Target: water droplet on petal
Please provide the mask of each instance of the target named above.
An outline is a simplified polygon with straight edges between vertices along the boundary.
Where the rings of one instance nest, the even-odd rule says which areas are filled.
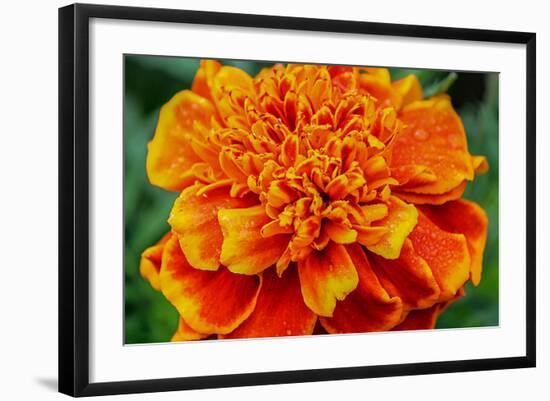
[[[426,131],[422,129],[417,129],[413,134],[415,139],[419,141],[426,141],[429,137],[429,133]]]

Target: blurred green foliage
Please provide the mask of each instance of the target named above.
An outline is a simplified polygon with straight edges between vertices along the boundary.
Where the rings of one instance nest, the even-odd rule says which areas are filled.
[[[140,253],[158,240],[170,229],[166,221],[173,202],[177,194],[164,191],[151,185],[148,181],[145,170],[146,147],[154,132],[160,107],[178,91],[189,88],[199,64],[197,59],[170,57],[127,55],[125,59],[124,128],[124,199],[125,221],[125,342],[129,344],[162,342],[169,341],[177,326],[178,314],[162,294],[152,289],[139,273]],[[488,174],[478,178],[468,186],[465,197],[479,203],[489,214],[489,235],[484,258],[484,273],[479,287],[469,285],[466,289],[467,296],[451,305],[438,321],[438,328],[493,326],[498,324],[498,124],[498,74],[451,73],[445,71],[399,69],[391,68],[392,79],[398,79],[411,73],[416,74],[423,86],[426,96],[447,91],[463,120],[468,136],[470,152],[487,156],[491,168]],[[226,61],[222,63],[236,66],[254,75],[262,68],[271,64],[244,61]]]

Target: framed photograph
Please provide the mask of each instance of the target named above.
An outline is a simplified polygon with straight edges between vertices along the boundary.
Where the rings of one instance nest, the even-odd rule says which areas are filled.
[[[59,9],[59,391],[74,396],[83,396],[531,367],[535,366],[535,36],[531,33],[223,13],[77,4]]]

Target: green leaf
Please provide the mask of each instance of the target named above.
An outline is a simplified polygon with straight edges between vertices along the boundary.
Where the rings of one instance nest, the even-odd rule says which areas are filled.
[[[454,72],[450,72],[444,79],[429,86],[424,89],[424,98],[430,97],[441,94],[446,93],[459,76]]]

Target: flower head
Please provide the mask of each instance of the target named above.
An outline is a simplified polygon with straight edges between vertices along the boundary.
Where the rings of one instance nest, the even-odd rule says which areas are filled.
[[[263,70],[254,78],[239,69],[208,60],[201,63],[191,90],[181,91],[162,107],[154,139],[148,144],[147,171],[150,182],[165,189],[180,192],[168,219],[171,230],[160,242],[142,253],[141,274],[177,308],[182,318],[173,340],[198,339],[209,337],[252,337],[312,334],[314,330],[332,333],[430,328],[447,304],[461,296],[466,282],[479,283],[487,226],[485,212],[475,203],[461,199],[466,183],[488,168],[484,157],[470,156],[462,123],[446,95],[422,100],[422,89],[414,74],[393,83],[386,69],[307,65],[278,65]]]

